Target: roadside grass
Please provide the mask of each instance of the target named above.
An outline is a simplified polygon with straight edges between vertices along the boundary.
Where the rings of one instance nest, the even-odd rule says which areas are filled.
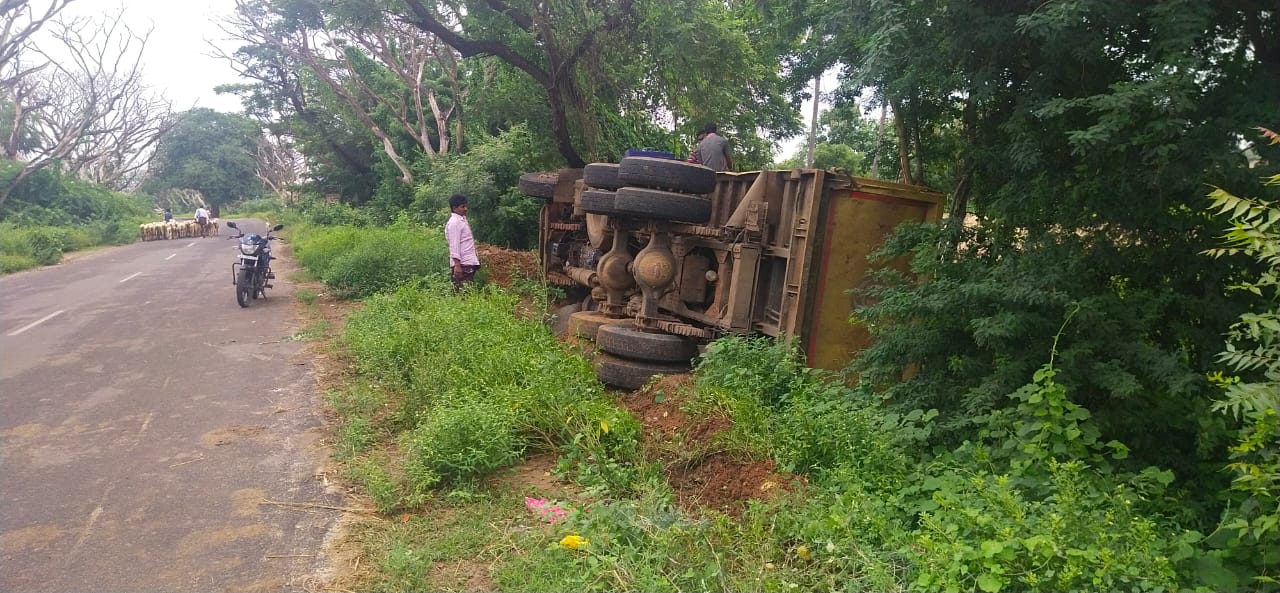
[[[347,311],[313,346],[333,361],[325,400],[335,420],[334,449],[344,476],[381,516],[361,523],[345,539],[363,566],[330,586],[351,590],[651,591],[1152,590],[1195,588],[1198,534],[1184,531],[1152,501],[1167,500],[1158,467],[1135,474],[1105,463],[1113,444],[1066,442],[1095,430],[1086,414],[1075,413],[1063,389],[1042,373],[1013,395],[1019,406],[974,418],[985,430],[953,449],[929,441],[937,410],[888,414],[876,390],[808,369],[794,346],[765,339],[723,338],[710,346],[688,381],[657,381],[641,392],[649,402],[604,391],[578,345],[559,343],[541,321],[548,290],[526,295],[483,286],[457,293],[436,274],[412,272],[343,292],[329,289],[301,307],[320,318]],[[304,258],[306,240],[298,241],[301,262],[323,265],[345,252],[352,282],[386,268],[365,262],[385,252],[349,250],[369,230],[303,228],[319,248]],[[528,466],[530,456],[555,458],[545,469],[557,484],[493,479]],[[660,413],[683,416],[674,429],[656,433],[630,410],[667,403]],[[748,487],[734,513],[706,503],[717,484]],[[524,495],[547,500],[564,513],[552,524],[525,507]],[[415,245],[433,254],[429,239],[400,236],[382,247]],[[717,476],[695,474],[710,459],[723,463]],[[403,235],[418,232],[408,224],[382,230]],[[356,304],[333,300],[358,294],[369,294]],[[1026,433],[1049,444],[1027,447]],[[749,483],[745,469],[766,481]]]
[[[316,291],[308,289],[298,289],[295,294],[295,298],[300,302],[306,305],[313,305],[319,295]],[[289,279],[294,282],[305,281],[308,279],[301,274],[291,274]]]
[[[135,216],[114,220],[96,220],[72,226],[35,225],[21,226],[8,221],[0,223],[0,273],[9,273],[58,263],[66,253],[91,250],[96,248],[130,243],[137,239],[137,224],[150,219]]]
[[[303,328],[288,337],[289,341],[312,341],[322,339],[328,336],[331,332],[333,328],[331,323],[327,320],[322,318],[318,318],[313,320]]]

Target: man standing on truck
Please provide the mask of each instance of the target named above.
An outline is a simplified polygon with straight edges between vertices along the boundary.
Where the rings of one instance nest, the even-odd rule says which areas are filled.
[[[445,226],[445,237],[448,245],[451,269],[451,279],[456,289],[460,289],[467,283],[471,281],[480,265],[477,254],[474,239],[466,216],[469,210],[466,197],[461,194],[454,194],[449,199],[449,205],[452,213]]]
[[[705,134],[698,143],[697,151],[701,164],[718,172],[732,169],[732,162],[729,152],[728,140],[717,133],[719,127],[714,123],[708,123],[701,132]]]

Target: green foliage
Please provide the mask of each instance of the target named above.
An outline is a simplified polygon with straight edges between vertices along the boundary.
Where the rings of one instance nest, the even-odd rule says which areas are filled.
[[[447,259],[447,250],[441,229],[425,227],[402,220],[389,227],[333,227],[305,226],[294,231],[294,250],[300,264],[310,272],[320,278],[341,298],[360,298],[424,278],[443,277]]]
[[[4,258],[3,269],[5,273],[59,262],[63,253],[97,246],[129,243],[137,239],[137,224],[151,217],[142,198],[117,193],[63,175],[52,169],[46,169],[33,174],[0,205],[0,255]],[[0,169],[8,165],[0,160]]]
[[[793,393],[811,384],[803,359],[796,345],[776,342],[768,338],[761,337],[752,339],[728,338],[718,340],[709,346],[706,354],[699,362],[697,368],[697,380],[702,385],[727,390],[746,399],[756,400],[766,405],[777,408],[787,404]]]
[[[886,417],[879,409],[879,401],[869,393],[849,388],[819,371],[805,367],[803,358],[794,344],[762,338],[746,339],[728,336],[712,343],[696,369],[699,397],[726,400],[737,431],[756,431],[764,433],[757,438],[745,437],[746,442],[764,443],[784,470],[819,477],[827,471],[857,467],[867,475],[867,484],[892,485],[904,475],[908,463],[893,435],[895,418]],[[758,420],[754,409],[743,400],[761,405],[766,410],[763,421]]]
[[[66,242],[65,234],[57,229],[41,228],[35,229],[28,233],[28,239],[30,243],[31,256],[38,265],[50,265],[58,263],[61,259]]]
[[[39,265],[31,257],[22,255],[16,255],[5,253],[0,253],[0,273],[8,273],[20,271],[36,267]]]
[[[1169,533],[1136,509],[1141,498],[1126,487],[1099,493],[1097,476],[1080,461],[1060,463],[1052,459],[1046,468],[1050,480],[1042,486],[1048,495],[1042,498],[1014,487],[1011,477],[966,468],[940,469],[930,484],[947,484],[932,497],[938,508],[922,513],[912,546],[903,549],[918,569],[910,588],[923,591],[979,589],[990,592],[1006,590],[1169,590],[1182,588],[1173,562],[1190,558],[1196,533],[1169,539]]]
[[[853,148],[843,144],[818,143],[815,147],[814,162],[813,167],[823,169],[839,169],[850,175],[866,175],[869,161],[864,164],[865,158],[863,154],[855,152]],[[777,164],[778,168],[802,168],[806,159],[807,147],[802,145],[795,155]]]
[[[1236,444],[1230,448],[1230,468],[1235,474],[1229,494],[1233,502],[1209,542],[1222,551],[1214,555],[1223,557],[1261,590],[1280,589],[1280,575],[1276,569],[1280,554],[1275,543],[1280,537],[1280,416],[1276,415],[1280,404],[1280,278],[1280,206],[1266,200],[1241,198],[1218,188],[1210,194],[1212,212],[1229,215],[1232,225],[1222,238],[1223,247],[1205,251],[1213,257],[1247,256],[1263,266],[1260,275],[1238,278],[1228,289],[1257,296],[1255,310],[1243,313],[1228,331],[1225,349],[1218,360],[1240,375],[1227,378],[1215,375],[1224,392],[1213,408],[1243,422]],[[1266,180],[1267,185],[1280,185],[1280,174]],[[1280,143],[1280,137],[1267,130],[1273,144]]]
[[[512,411],[501,401],[468,399],[437,406],[421,411],[417,427],[405,435],[407,452],[409,456],[408,471],[415,481],[414,487],[424,490],[432,488],[440,481],[449,482],[486,474],[494,470],[508,465],[522,457],[524,446],[516,432],[516,422]]]
[[[411,497],[442,482],[465,483],[519,458],[526,447],[547,448],[566,446],[574,467],[596,463],[609,468],[594,475],[605,488],[629,489],[636,474],[627,468],[637,455],[639,423],[609,402],[586,360],[563,349],[543,324],[514,317],[515,297],[493,289],[454,293],[449,285],[407,286],[369,298],[365,307],[350,316],[342,340],[363,376],[403,395],[393,404],[379,410],[376,426],[403,437],[400,449],[406,452],[404,496]]]
[[[853,367],[863,379],[882,388],[883,400],[895,411],[938,409],[940,420],[931,439],[937,445],[954,446],[977,435],[976,419],[994,410],[1017,404],[1004,396],[1020,388],[1042,363],[1036,353],[1048,351],[1064,311],[1077,309],[1055,363],[1056,380],[1096,419],[1100,441],[1123,441],[1131,450],[1133,468],[1155,465],[1170,468],[1195,493],[1188,508],[1204,517],[1216,515],[1212,494],[1225,485],[1213,452],[1225,442],[1225,432],[1206,421],[1212,388],[1204,378],[1216,327],[1223,327],[1238,304],[1204,287],[1204,281],[1221,275],[1208,271],[1196,280],[1172,272],[1155,247],[1159,240],[1115,235],[1105,232],[1032,232],[986,223],[961,233],[962,249],[950,248],[952,228],[907,227],[889,241],[881,256],[911,258],[912,272],[931,279],[921,283],[890,268],[877,274],[878,283],[865,291],[875,304],[856,310],[853,318],[875,336],[872,346],[858,355]],[[1158,429],[1150,418],[1161,418]]]
[[[171,130],[159,140],[152,163],[152,176],[147,183],[147,188],[154,193],[170,189],[192,189],[198,191],[209,205],[218,206],[249,198],[258,198],[262,192],[262,183],[257,179],[254,157],[257,153],[258,139],[261,135],[259,126],[245,116],[218,112],[205,108],[196,108],[185,113]]]
[[[447,156],[423,163],[421,175],[430,180],[416,189],[413,207],[421,219],[442,228],[448,216],[448,198],[458,192],[468,197],[469,208],[468,219],[478,241],[520,249],[529,249],[537,240],[537,217],[542,204],[517,191],[518,176],[534,167],[530,159],[534,153],[531,135],[526,127],[518,126],[495,137],[473,138],[471,149],[464,154]]]

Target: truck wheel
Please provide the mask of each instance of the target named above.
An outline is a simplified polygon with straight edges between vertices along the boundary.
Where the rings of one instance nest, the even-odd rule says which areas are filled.
[[[593,362],[596,370],[597,378],[604,384],[618,388],[633,390],[641,388],[655,375],[663,376],[667,375],[685,373],[689,371],[689,366],[684,364],[664,363],[630,360],[606,354],[599,354]]]
[[[614,206],[616,213],[653,219],[679,221],[700,224],[708,222],[711,216],[711,201],[709,197],[634,187],[623,187],[616,192]]]
[[[601,189],[612,191],[622,187],[618,177],[620,165],[609,163],[592,163],[586,165],[583,172],[583,181],[586,186]]]
[[[616,214],[615,203],[615,192],[602,190],[591,189],[583,191],[580,198],[579,205],[583,211],[590,213],[603,214]]]
[[[579,336],[595,341],[599,328],[603,326],[632,321],[627,318],[611,318],[598,311],[581,311],[570,314],[568,325],[568,335],[573,336]]]
[[[549,199],[553,198],[555,189],[558,182],[558,174],[551,172],[542,172],[538,173],[527,173],[520,176],[518,183],[518,189],[523,193],[530,196],[538,198]]]
[[[716,184],[716,172],[704,166],[675,160],[649,157],[625,157],[619,165],[618,179],[621,185],[643,187],[695,194],[705,194],[714,191]]]
[[[645,331],[630,324],[616,324],[600,327],[595,340],[598,347],[605,352],[626,358],[647,361],[688,363],[697,353],[696,343],[689,338],[666,333],[654,333]]]

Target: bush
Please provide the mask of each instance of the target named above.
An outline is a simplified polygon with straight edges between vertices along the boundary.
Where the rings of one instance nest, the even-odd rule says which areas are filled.
[[[531,137],[526,127],[518,125],[496,137],[473,137],[469,151],[461,155],[452,154],[422,162],[426,170],[418,173],[429,181],[418,188],[413,206],[422,220],[436,226],[442,226],[448,215],[447,201],[450,195],[460,193],[468,196],[470,208],[468,218],[478,241],[519,249],[531,248],[537,240],[537,218],[542,203],[520,193],[517,188],[518,178],[533,166],[531,159],[534,154]]]
[[[32,229],[28,234],[32,259],[39,265],[50,265],[58,263],[61,259],[65,243],[66,233],[50,228]]]
[[[610,488],[628,489],[636,474],[626,468],[637,456],[640,423],[607,399],[588,362],[564,349],[545,326],[536,321],[515,318],[517,298],[494,288],[454,294],[451,284],[437,284],[409,285],[370,297],[364,307],[350,316],[342,340],[365,377],[403,395],[379,414],[386,430],[407,434],[401,448],[410,454],[405,468],[414,493],[445,480],[467,480],[518,459],[526,447],[550,448],[567,445],[575,462],[609,466],[594,476]]]
[[[524,447],[516,433],[516,424],[512,412],[498,401],[477,400],[459,401],[425,411],[423,421],[407,435],[408,473],[415,478],[414,487],[424,490],[434,487],[437,480],[447,482],[473,478],[508,465],[521,458]]]
[[[448,255],[442,231],[435,229],[409,228],[400,227],[368,233],[358,241],[350,251],[337,255],[321,278],[339,296],[345,298],[357,298],[392,289],[417,279],[432,276],[443,277]]]
[[[23,255],[0,254],[0,273],[9,273],[37,267],[38,265],[31,257]]]
[[[321,279],[341,298],[359,298],[386,291],[419,279],[434,277],[443,278],[447,269],[447,247],[444,241],[442,230],[423,227],[403,220],[387,228],[303,226],[293,232],[294,252],[300,264],[310,272]]]

